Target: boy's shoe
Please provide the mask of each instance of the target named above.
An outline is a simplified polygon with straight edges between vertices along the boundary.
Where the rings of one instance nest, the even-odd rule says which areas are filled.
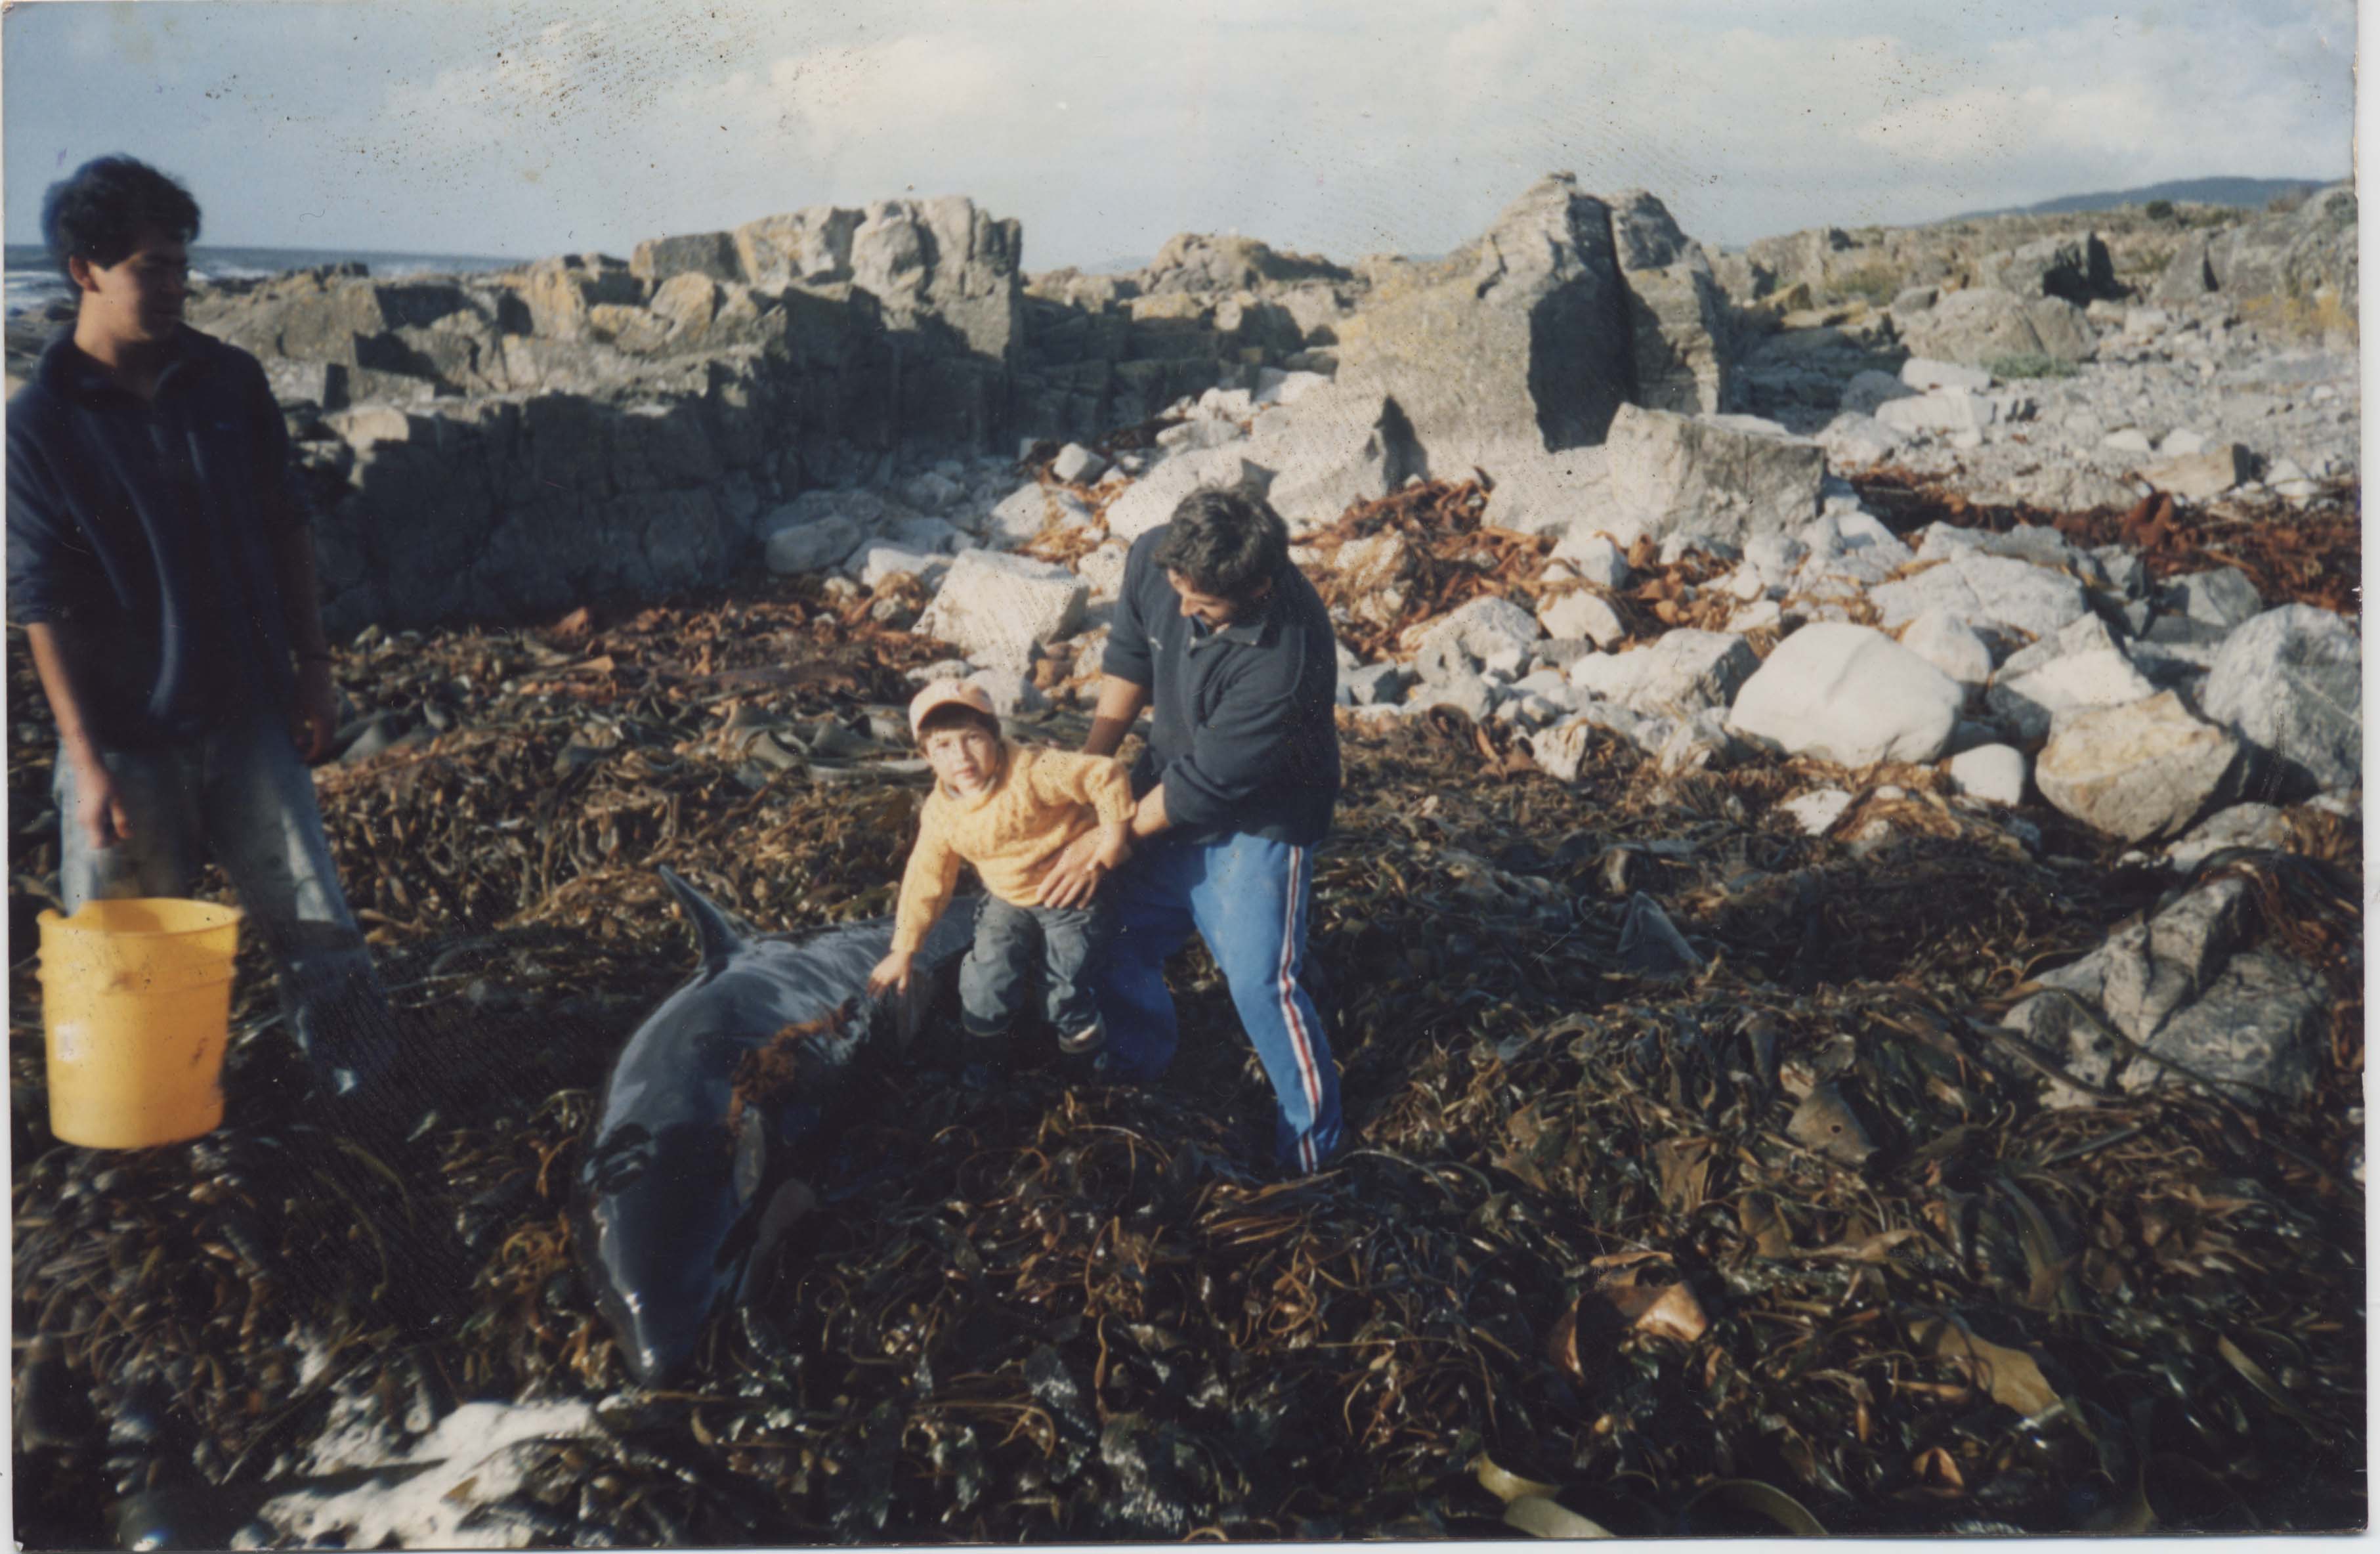
[[[1061,1051],[1072,1057],[1098,1051],[1105,1045],[1106,1032],[1103,1021],[1096,1020],[1089,1025],[1073,1033],[1061,1035],[1058,1044]]]

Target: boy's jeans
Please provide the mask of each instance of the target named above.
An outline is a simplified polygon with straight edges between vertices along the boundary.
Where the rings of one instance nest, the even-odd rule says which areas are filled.
[[[1046,1014],[1062,1038],[1096,1025],[1099,1008],[1086,982],[1085,970],[1104,938],[1105,915],[1102,902],[1081,907],[1019,906],[987,894],[978,914],[973,949],[962,963],[958,978],[964,1026],[973,1036],[995,1036],[1004,1033],[1022,1008],[1038,968],[1044,987]]]
[[[1274,1088],[1277,1101],[1276,1152],[1281,1164],[1311,1172],[1334,1153],[1342,1140],[1337,1071],[1311,999],[1301,982],[1311,896],[1311,847],[1232,834],[1208,843],[1156,841],[1134,856],[1109,882],[1115,926],[1111,949],[1093,976],[1107,1026],[1111,1066],[1129,1078],[1155,1078],[1169,1064],[1178,1041],[1178,1019],[1162,975],[1163,963],[1196,929],[1225,976],[1238,1015]]]
[[[134,896],[188,897],[207,857],[223,866],[249,923],[261,934],[276,965],[284,1014],[327,1092],[343,1096],[380,1078],[397,1055],[387,996],[340,889],[323,833],[311,779],[282,722],[266,716],[171,746],[102,752],[129,817],[131,836],[107,848],[94,848],[77,817],[77,786],[71,764],[60,755],[53,785],[62,830],[59,890],[69,915],[89,900]]]

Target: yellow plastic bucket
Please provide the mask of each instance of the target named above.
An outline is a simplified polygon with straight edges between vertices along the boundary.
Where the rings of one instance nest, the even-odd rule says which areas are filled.
[[[91,1147],[136,1148],[195,1138],[221,1125],[224,1107],[220,1080],[226,1042],[239,910],[212,904],[168,897],[91,901],[70,917],[47,910],[38,918],[51,1128],[62,1141]]]

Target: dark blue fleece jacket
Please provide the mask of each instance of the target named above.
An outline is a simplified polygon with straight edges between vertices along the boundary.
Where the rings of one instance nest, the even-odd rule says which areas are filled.
[[[244,709],[286,708],[294,698],[294,679],[279,586],[276,544],[304,513],[291,488],[288,435],[261,366],[247,353],[185,326],[151,402],[123,389],[65,333],[46,349],[32,378],[9,402],[7,413],[6,592],[15,624],[55,623],[80,641],[94,734],[103,745],[134,746],[186,738]]]
[[[1131,547],[1102,665],[1104,673],[1150,688],[1152,722],[1149,745],[1134,774],[1136,795],[1163,783],[1168,818],[1185,839],[1203,840],[1238,832],[1296,844],[1312,844],[1327,834],[1341,783],[1341,760],[1334,717],[1337,669],[1335,640],[1326,607],[1301,571],[1285,562],[1264,605],[1254,617],[1217,631],[1181,614],[1179,595],[1151,557],[1168,529],[1161,526]]]

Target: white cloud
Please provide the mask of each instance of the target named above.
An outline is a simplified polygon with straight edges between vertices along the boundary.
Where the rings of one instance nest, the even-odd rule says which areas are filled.
[[[112,10],[56,33],[61,67],[91,72],[90,89],[28,91],[63,124],[109,119],[108,93],[152,117],[174,70],[208,83],[240,71],[262,154],[191,176],[251,191],[280,176],[302,186],[306,210],[370,214],[383,244],[539,251],[725,225],[808,203],[959,191],[1023,222],[1035,266],[1149,251],[1172,230],[1232,228],[1347,259],[1378,248],[1439,249],[1466,238],[1539,173],[1567,167],[1591,188],[1652,188],[1695,234],[1732,241],[1820,222],[1919,221],[1967,208],[2201,173],[2321,174],[2344,168],[2351,114],[2352,0],[2145,0],[2142,13],[2082,18],[2044,0],[1979,10],[1828,0],[1755,7],[1702,0],[1658,7],[1630,0],[1500,0],[1460,9],[1435,0],[1181,0],[1090,8],[1073,0],[880,0],[844,9],[733,0],[651,7],[608,0],[231,6],[200,3],[140,10],[289,19],[278,56],[255,26],[193,25],[137,58]]]

